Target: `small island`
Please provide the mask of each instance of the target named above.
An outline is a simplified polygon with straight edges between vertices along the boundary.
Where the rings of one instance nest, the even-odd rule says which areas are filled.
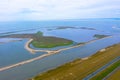
[[[32,44],[34,47],[39,48],[51,48],[60,46],[64,46],[68,45],[73,44],[73,41],[71,40],[66,39],[57,37],[49,36],[43,36],[43,33],[40,31],[36,32],[38,33],[32,34],[14,34],[3,36],[0,37],[1,38],[29,38],[34,40],[28,45]]]
[[[109,36],[111,35],[104,35],[100,34],[96,34],[92,37],[94,37],[98,39],[104,38]]]
[[[34,39],[32,42],[32,44],[33,46],[39,48],[51,48],[59,46],[64,46],[69,45],[73,43],[73,41],[62,38],[54,37],[41,37],[37,39]]]
[[[34,41],[33,39],[32,44],[34,47],[41,48],[51,48],[59,46],[64,46],[69,45],[73,43],[73,41],[62,38],[55,37],[49,36],[43,36],[43,33],[41,32],[37,32],[34,37]]]

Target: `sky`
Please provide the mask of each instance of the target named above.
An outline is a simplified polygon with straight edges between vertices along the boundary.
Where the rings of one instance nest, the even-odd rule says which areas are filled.
[[[71,19],[75,19],[92,18],[120,18],[120,0],[0,0],[0,21],[11,21],[32,20],[58,20]]]

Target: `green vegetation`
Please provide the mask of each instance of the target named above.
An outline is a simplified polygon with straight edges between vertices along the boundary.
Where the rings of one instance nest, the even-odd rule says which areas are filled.
[[[108,37],[108,35],[107,35],[95,34],[93,37],[100,39],[106,37]]]
[[[32,44],[34,47],[41,48],[51,48],[59,46],[64,46],[69,45],[73,43],[73,41],[62,38],[55,37],[43,36],[43,33],[41,32],[37,32],[34,37],[34,41],[33,39]]]
[[[92,78],[89,80],[101,80],[105,77],[115,69],[119,66],[120,66],[120,60],[116,62],[104,70],[102,71]]]
[[[52,37],[47,36],[43,36],[43,33],[39,31],[39,32],[36,33],[33,39],[35,40],[32,41],[32,45],[35,47],[40,48],[51,48],[59,46],[64,46],[69,45],[73,43],[73,41],[62,38]]]
[[[39,37],[43,36],[43,33],[40,31],[38,31],[35,35]]]
[[[116,71],[111,74],[113,75],[109,75],[111,76],[106,79],[108,80],[120,80],[120,66]]]
[[[39,37],[39,39],[35,39],[32,41],[32,45],[35,47],[40,48],[50,48],[60,46],[64,46],[69,45],[73,43],[73,41],[64,39],[63,38],[51,37]]]
[[[72,40],[68,40],[63,38],[53,37],[47,36],[43,36],[43,33],[40,31],[36,32],[38,33],[32,34],[13,34],[0,37],[3,38],[32,38],[33,39],[32,44],[34,47],[41,48],[51,48],[59,46],[64,46],[68,45],[73,44],[73,41]]]
[[[101,52],[99,51],[95,54],[91,56],[87,59],[88,58],[84,59],[78,59],[69,63],[63,65],[57,68],[46,72],[36,76],[35,78],[34,76],[34,80],[81,80],[87,76],[88,75],[92,73],[101,67],[117,57],[118,56],[120,56],[120,51],[119,47],[120,49],[120,44],[119,44],[106,48],[106,51]]]
[[[67,63],[63,65],[58,67],[54,70],[55,69],[47,71],[45,74],[48,73],[48,74],[52,72],[53,70],[56,74],[57,73],[61,72],[61,70],[65,70],[70,69],[71,66],[72,68],[72,62],[68,63]],[[41,77],[37,76],[33,78],[36,80],[44,80],[44,78],[47,76],[43,76],[43,79]],[[78,61],[82,59],[77,59],[73,62],[75,63],[80,62]],[[45,73],[41,74],[44,75],[44,74]],[[58,70],[58,68],[59,68],[59,69]]]

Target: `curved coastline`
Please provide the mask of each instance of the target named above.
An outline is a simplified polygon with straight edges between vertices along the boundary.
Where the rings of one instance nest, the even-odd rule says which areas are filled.
[[[57,51],[57,53],[62,51],[67,50],[74,48],[79,47],[86,44],[91,43],[95,41],[103,39],[113,37],[111,36],[107,36],[109,37],[105,37],[100,39],[94,39],[84,43],[85,44],[80,44],[69,47],[65,48],[63,48],[56,50],[38,50],[34,49],[29,46],[33,40],[34,39],[29,39],[26,43],[25,45],[25,49],[31,53],[39,52],[43,52],[52,53],[50,52],[56,53]]]
[[[1,68],[0,67],[0,72],[6,70],[19,66],[32,62],[43,58],[54,54],[58,53],[62,51],[68,50],[74,48],[82,46],[86,44],[88,44],[94,42],[98,40],[99,40],[101,39],[96,39],[89,41],[84,44],[81,44],[73,46],[66,48],[64,48],[56,50],[50,51],[52,50],[36,50],[29,47],[31,46],[29,46],[31,42],[33,39],[29,39],[26,43],[25,45],[25,49],[32,53],[39,52],[47,52],[47,53],[39,56],[35,58],[30,59],[25,61],[20,62],[12,65]],[[113,37],[111,36],[107,36],[109,37],[104,37],[107,38]],[[104,38],[100,38],[103,39],[104,39]]]

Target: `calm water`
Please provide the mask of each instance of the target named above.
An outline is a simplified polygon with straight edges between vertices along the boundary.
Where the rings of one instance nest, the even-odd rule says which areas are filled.
[[[0,67],[6,66],[12,64],[14,64],[18,62],[32,58],[39,56],[46,53],[41,52],[34,54],[29,53],[24,47],[24,45],[27,40],[21,40],[23,41],[12,42],[4,44],[0,44]]]
[[[31,21],[27,22],[28,21],[24,22],[0,22],[0,33],[10,32],[14,31],[18,31],[22,32],[24,30],[31,30],[31,29],[35,30],[40,29],[40,30],[44,28],[51,28],[61,26],[71,26],[86,27],[90,27],[95,28],[102,31],[115,32],[117,32],[118,31],[119,33],[119,29],[117,28],[120,28],[120,20],[114,20],[110,19],[109,21],[109,19],[105,20],[101,20],[97,19],[99,20],[84,20],[68,21],[45,21],[33,22],[35,21],[29,22]],[[114,28],[111,27],[118,27],[113,29]]]
[[[117,43],[120,43],[120,35],[119,37],[120,31],[120,21],[118,20],[81,20],[77,21],[53,21],[35,22],[14,22],[0,23],[0,36],[3,35],[9,34],[24,33],[34,33],[38,31],[40,31],[44,32],[44,35],[49,36],[55,36],[73,40],[75,43],[80,42],[85,42],[96,38],[93,37],[94,34],[103,34],[114,35],[114,37],[100,40],[94,42],[80,47],[64,51],[63,51],[58,54],[52,55],[42,59],[17,67],[1,72],[0,73],[0,80],[25,80],[36,75],[37,74],[50,69],[71,61],[77,58],[80,58],[89,56],[101,49]],[[24,50],[24,45],[28,39],[23,39],[19,41],[9,42],[9,41],[13,39],[0,39],[0,42],[8,42],[4,44],[0,44],[0,67],[3,67],[9,65],[14,64],[18,62],[33,58],[43,54],[46,54],[42,52],[41,52],[34,54],[29,53],[25,48]],[[58,26],[69,26],[82,27],[86,27],[95,28],[96,30],[75,29],[65,29],[55,30],[56,27],[60,27]],[[62,47],[56,47],[58,48],[49,49],[51,50],[60,48],[64,48]],[[49,29],[55,29],[53,30],[47,30]]]

